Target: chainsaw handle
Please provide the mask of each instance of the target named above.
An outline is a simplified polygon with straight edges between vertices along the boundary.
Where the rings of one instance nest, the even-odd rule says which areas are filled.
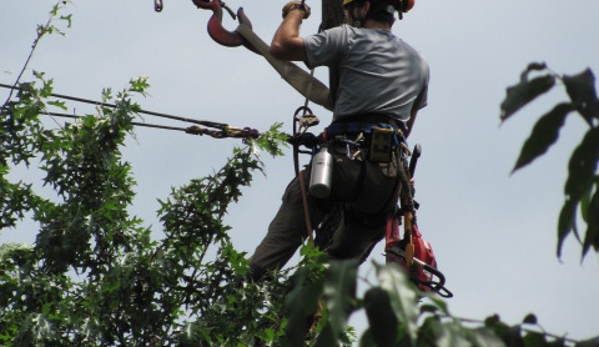
[[[422,149],[420,144],[416,144],[413,149],[408,171],[409,171],[410,177],[414,177],[416,166],[418,159],[421,155]]]
[[[453,293],[448,290],[445,286],[446,279],[442,272],[435,268],[429,265],[417,258],[413,258],[414,262],[425,270],[431,273],[438,278],[438,281],[431,281],[423,282],[422,284],[427,286],[444,298],[449,298],[453,297]]]

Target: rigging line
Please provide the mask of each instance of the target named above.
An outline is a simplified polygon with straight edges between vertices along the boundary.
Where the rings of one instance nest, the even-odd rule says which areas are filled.
[[[149,123],[131,122],[132,125],[137,126],[169,130],[181,131],[191,135],[207,135],[217,139],[228,138],[240,138],[244,139],[251,138],[257,138],[262,135],[257,130],[249,128],[245,128],[227,127],[226,129],[218,130],[204,128],[194,125],[186,128],[155,124]],[[43,112],[43,114],[53,117],[59,117],[75,119],[80,119],[84,116],[53,112]]]
[[[175,120],[192,123],[214,128],[223,129],[229,126],[228,124],[224,123],[210,121],[198,120],[191,118],[176,116],[164,113],[157,112],[140,109],[137,113],[160,117]],[[116,105],[111,103],[101,102],[83,98],[60,94],[55,93],[51,93],[50,96],[62,99],[70,100],[72,101],[90,104],[103,106],[105,107],[116,108]],[[13,86],[2,83],[0,83],[0,87],[1,87],[13,90],[18,88]]]
[[[162,125],[154,124],[150,123],[132,122],[131,123],[132,125],[137,126],[155,128],[168,130],[187,131],[187,128]],[[53,117],[58,117],[75,119],[79,119],[84,118],[84,116],[68,114],[63,113],[51,112],[44,112],[42,113]]]

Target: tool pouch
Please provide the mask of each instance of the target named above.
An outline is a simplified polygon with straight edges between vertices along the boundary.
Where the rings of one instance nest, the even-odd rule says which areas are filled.
[[[391,162],[393,158],[392,155],[392,151],[395,144],[395,130],[392,128],[385,128],[373,127],[371,131],[370,138],[370,143],[367,160],[374,162],[387,163]]]

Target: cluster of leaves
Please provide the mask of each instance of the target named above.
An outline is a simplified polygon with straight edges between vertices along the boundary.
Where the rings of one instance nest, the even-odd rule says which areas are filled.
[[[567,346],[567,341],[557,338],[547,342],[547,334],[522,330],[521,325],[508,326],[495,316],[475,324],[452,316],[441,298],[426,295],[426,304],[419,304],[421,296],[400,267],[376,265],[378,285],[371,285],[361,299],[356,293],[358,277],[356,261],[323,262],[323,254],[307,244],[302,248],[303,259],[298,271],[273,274],[272,279],[261,283],[246,283],[243,276],[248,270],[247,259],[232,246],[228,226],[221,223],[229,205],[241,198],[241,187],[251,184],[253,173],[264,169],[256,153],[261,149],[277,154],[284,138],[276,125],[259,139],[235,150],[224,166],[213,175],[193,180],[173,191],[161,204],[159,214],[164,238],[155,239],[139,218],[129,216],[127,209],[133,201],[135,184],[130,165],[122,158],[120,149],[133,130],[132,122],[140,108],[132,99],[132,95],[145,93],[148,82],[142,79],[133,80],[129,89],[115,95],[114,108],[100,107],[97,115],[88,115],[57,130],[46,130],[40,117],[49,105],[65,107],[62,103],[47,100],[53,85],[38,74],[42,86],[31,83],[21,85],[15,99],[5,104],[1,114],[2,161],[7,169],[39,158],[41,170],[46,173],[42,182],[56,193],[51,200],[38,195],[23,183],[13,183],[3,174],[1,197],[6,202],[4,229],[16,226],[15,222],[29,212],[40,226],[35,245],[0,245],[0,341],[7,346],[112,346],[127,345],[166,346],[350,346],[357,338],[347,322],[351,315],[362,312],[368,317],[369,328],[359,339],[359,346],[518,346],[525,342],[531,346]],[[103,101],[113,100],[112,91],[103,92]]]
[[[126,138],[133,135],[133,120],[141,107],[131,99],[136,95],[143,95],[148,87],[146,79],[133,79],[128,89],[113,96],[111,90],[104,91],[103,99],[116,107],[99,107],[97,114],[88,115],[57,130],[47,130],[41,118],[49,106],[66,109],[66,104],[48,100],[52,94],[52,81],[37,73],[38,82],[19,84],[15,97],[11,94],[0,110],[0,230],[13,229],[28,214],[40,225],[35,245],[4,244],[0,246],[0,342],[6,346],[350,346],[357,338],[347,322],[351,315],[364,311],[370,325],[358,341],[360,346],[528,346],[532,347],[561,346],[599,347],[598,338],[576,343],[539,331],[535,315],[528,315],[522,324],[509,326],[494,315],[483,321],[469,321],[452,316],[438,297],[418,292],[400,267],[376,265],[378,283],[370,285],[362,298],[356,295],[358,277],[356,261],[325,262],[321,252],[307,244],[302,249],[303,259],[298,270],[272,274],[269,281],[254,284],[243,279],[249,267],[245,257],[233,247],[223,217],[229,206],[241,197],[241,188],[250,185],[254,173],[264,170],[257,154],[260,148],[273,155],[280,155],[285,136],[278,131],[280,124],[275,125],[260,138],[236,149],[220,170],[210,176],[191,180],[187,185],[173,189],[169,197],[162,201],[159,213],[163,237],[159,238],[137,218],[129,215],[128,210],[135,196],[132,168],[122,157],[120,151]],[[51,197],[37,193],[31,183],[11,180],[10,171],[20,165],[29,166],[36,162],[45,174],[42,183],[54,193]],[[62,1],[52,11],[56,17]]]
[[[72,24],[72,14],[63,14],[67,6],[70,1],[66,0],[59,0],[52,8],[49,14],[49,18],[45,24],[39,24],[36,29],[36,36],[31,47],[31,49],[26,61],[17,78],[17,83],[21,79],[39,43],[45,36],[55,34],[66,36],[66,29],[70,28]],[[11,91],[6,102],[8,102],[12,96],[12,91]]]
[[[395,346],[450,347],[462,346],[475,347],[564,347],[568,346],[583,347],[599,346],[599,338],[577,342],[543,332],[534,314],[527,315],[521,324],[509,325],[502,321],[498,315],[493,315],[481,321],[463,319],[451,315],[445,303],[438,296],[420,292],[415,287],[403,269],[395,264],[381,265],[375,264],[378,284],[371,284],[361,298],[356,296],[357,271],[357,261],[346,261],[332,262],[323,276],[307,285],[296,286],[288,297],[289,325],[295,327],[294,331],[289,331],[285,346],[338,346],[345,345],[353,335],[346,325],[348,317],[357,312],[364,311],[368,319],[369,327],[360,338],[357,345],[361,347],[391,347]],[[315,312],[321,316],[316,335],[308,342],[299,339],[304,336],[301,322]],[[320,311],[314,311],[320,303],[324,304]]]
[[[133,80],[129,89],[117,95],[114,108],[100,107],[97,115],[88,115],[57,130],[46,129],[41,118],[49,105],[64,107],[60,102],[46,101],[52,92],[52,81],[45,81],[42,74],[37,74],[42,84],[38,90],[35,83],[21,84],[15,98],[4,104],[0,115],[2,148],[1,157],[2,169],[0,199],[3,205],[2,229],[11,228],[29,212],[40,226],[34,246],[4,244],[0,248],[0,289],[2,305],[0,309],[0,338],[4,345],[26,346],[31,345],[164,345],[183,344],[187,341],[185,331],[200,330],[203,341],[243,340],[238,331],[248,330],[247,322],[258,322],[264,310],[262,303],[271,302],[272,312],[281,312],[284,285],[270,285],[270,290],[258,290],[255,285],[244,291],[239,278],[247,269],[247,262],[232,246],[222,219],[230,203],[237,201],[241,194],[240,187],[250,185],[253,171],[262,169],[255,146],[260,146],[276,154],[281,138],[276,126],[263,137],[242,149],[238,147],[222,169],[212,176],[192,180],[189,184],[173,190],[171,196],[162,203],[159,213],[165,238],[159,241],[151,239],[151,229],[143,228],[141,219],[129,216],[127,209],[133,203],[135,183],[129,163],[123,160],[120,150],[126,137],[132,134],[132,122],[140,108],[130,97],[135,94],[144,93],[147,83],[144,79]],[[42,182],[56,193],[50,200],[35,193],[29,183],[12,183],[8,177],[10,170],[20,164],[29,165],[34,160],[40,160],[40,170],[46,173]],[[105,102],[113,99],[108,89],[102,97]],[[282,321],[279,313],[270,320]],[[214,248],[216,256],[207,256]]]
[[[575,112],[581,116],[588,125],[589,129],[571,156],[569,163],[569,173],[564,189],[565,201],[560,214],[558,225],[558,242],[557,253],[559,258],[564,240],[572,232],[582,244],[582,258],[592,246],[595,251],[599,251],[599,175],[596,170],[599,159],[599,104],[595,88],[595,76],[591,70],[587,69],[580,73],[572,76],[555,74],[543,63],[531,63],[522,74],[519,83],[507,89],[507,95],[501,106],[501,118],[503,122],[530,102],[552,89],[558,80],[562,82],[570,99],[557,105],[538,120],[529,137],[524,144],[514,169],[514,171],[524,167],[546,152],[556,141],[568,115]],[[578,230],[576,222],[579,208],[583,220],[587,227],[583,240]]]

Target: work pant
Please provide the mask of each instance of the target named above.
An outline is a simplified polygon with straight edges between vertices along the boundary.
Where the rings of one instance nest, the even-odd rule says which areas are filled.
[[[347,154],[345,145],[340,144],[336,145],[332,144],[328,148],[334,159],[331,195],[325,199],[318,199],[308,195],[311,223],[313,227],[318,226],[327,213],[343,203],[343,218],[330,243],[325,250],[331,257],[336,259],[363,258],[385,236],[386,215],[394,209],[397,204],[400,185],[398,177],[398,153],[394,153],[394,159],[389,163],[376,163],[361,159],[350,159]],[[250,258],[251,267],[260,272],[281,269],[293,255],[308,235],[304,212],[300,182],[296,176],[285,190],[279,210],[269,227],[267,234]],[[310,179],[310,165],[299,173],[303,176],[307,192]]]

